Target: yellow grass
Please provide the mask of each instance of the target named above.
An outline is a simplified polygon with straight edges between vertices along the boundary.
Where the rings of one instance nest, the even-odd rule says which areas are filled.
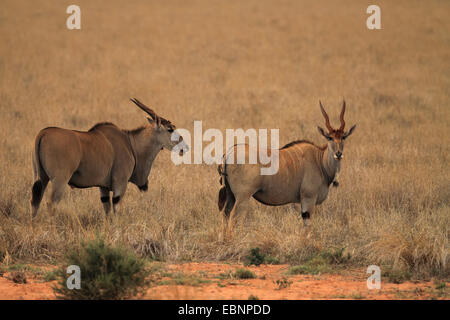
[[[450,22],[448,18],[450,3],[446,1],[378,1],[382,11],[382,30],[370,31],[365,27],[367,1],[240,1],[76,1],[82,11],[82,30],[70,31],[65,27],[67,1],[12,1],[3,1],[0,17],[0,257],[5,263],[15,260],[58,260],[68,248],[101,232],[113,243],[123,243],[142,255],[170,261],[197,260],[239,260],[254,246],[284,262],[297,263],[316,251],[345,247],[355,263],[385,265],[426,275],[449,275],[450,191],[449,148],[450,92]],[[108,121],[129,129],[146,123],[144,114],[129,101],[129,97],[137,97],[180,127],[192,130],[194,120],[203,120],[203,128],[280,128],[280,146],[296,139],[309,139],[318,143],[324,143],[315,126],[324,125],[317,101],[322,98],[333,123],[337,124],[342,97],[347,101],[347,126],[357,123],[357,128],[346,144],[339,188],[331,190],[329,197],[312,216],[311,237],[306,239],[298,212],[292,206],[266,207],[252,200],[248,215],[242,218],[232,243],[218,242],[221,219],[217,208],[218,178],[216,166],[198,165],[174,166],[167,151],[161,152],[153,165],[148,193],[141,193],[131,184],[123,200],[121,212],[105,224],[98,189],[67,190],[55,217],[49,216],[44,199],[38,218],[31,227],[28,222],[31,187],[33,181],[31,159],[34,137],[40,129],[51,125],[86,131],[97,122]]]

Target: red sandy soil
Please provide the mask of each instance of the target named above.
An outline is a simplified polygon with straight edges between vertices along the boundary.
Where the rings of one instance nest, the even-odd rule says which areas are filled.
[[[201,263],[185,263],[183,264],[168,264],[161,266],[164,273],[155,285],[148,289],[143,299],[247,299],[251,296],[261,299],[354,299],[449,299],[448,295],[439,294],[433,281],[406,282],[401,284],[397,284],[382,282],[380,290],[367,290],[366,280],[369,275],[363,270],[350,270],[340,274],[306,275],[286,275],[289,265],[266,265],[245,267],[257,275],[257,279],[235,279],[222,276],[244,266],[236,264]],[[46,282],[29,274],[26,284],[17,284],[10,280],[10,274],[6,273],[0,279],[0,299],[56,299],[51,286],[56,282]],[[175,273],[182,279],[191,279],[182,284],[175,284],[173,281]],[[276,281],[280,279],[286,279],[289,284],[284,288],[280,288]],[[450,286],[447,281],[446,288]]]

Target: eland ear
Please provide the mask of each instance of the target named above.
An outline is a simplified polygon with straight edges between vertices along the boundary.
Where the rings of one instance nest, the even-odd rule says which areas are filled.
[[[355,128],[356,128],[356,124],[352,126],[348,132],[344,134],[343,139],[345,139],[352,134]]]
[[[319,126],[317,127],[319,132],[319,133],[325,137],[325,138],[329,140],[332,138],[327,134],[325,133],[324,129]]]

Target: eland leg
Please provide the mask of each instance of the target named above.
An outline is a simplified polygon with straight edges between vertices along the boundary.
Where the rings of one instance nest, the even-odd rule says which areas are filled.
[[[313,197],[302,196],[301,199],[301,209],[303,222],[306,229],[307,230],[309,230],[310,218],[312,212],[316,203],[316,199],[317,198]]]
[[[238,216],[244,211],[248,208],[247,207],[248,201],[250,196],[244,196],[246,197],[241,197],[236,199],[234,206],[230,213],[228,221],[228,236],[230,239],[233,235]]]
[[[49,211],[51,215],[54,215],[56,206],[60,201],[64,193],[65,186],[66,186],[70,178],[61,178],[57,177],[50,180],[52,185],[52,187],[50,201],[48,204]]]
[[[116,213],[118,212],[119,204],[123,197],[125,193],[127,185],[127,180],[123,181],[125,182],[113,184],[113,195],[112,200],[113,208],[113,212]]]
[[[110,192],[108,188],[106,188],[100,187],[100,197],[106,216],[108,216],[111,210],[111,205]]]

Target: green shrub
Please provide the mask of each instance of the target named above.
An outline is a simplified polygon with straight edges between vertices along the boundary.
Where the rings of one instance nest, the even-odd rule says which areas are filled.
[[[244,259],[244,265],[247,266],[253,265],[258,266],[265,263],[266,264],[280,264],[280,260],[269,255],[262,253],[259,247],[255,247],[257,248],[251,248],[249,253]]]
[[[54,286],[54,290],[58,298],[65,299],[88,300],[119,299],[124,299],[131,298],[144,292],[149,283],[145,278],[150,274],[145,268],[145,262],[128,251],[121,247],[116,247],[108,246],[101,237],[95,240],[83,243],[80,249],[76,250],[71,250],[66,256],[66,263],[57,273],[59,280],[58,285]],[[80,267],[81,275],[81,289],[68,289],[66,283],[68,275],[65,268],[69,265],[76,265]]]
[[[252,279],[256,278],[256,275],[251,271],[247,269],[245,269],[240,268],[236,270],[233,275],[235,277],[233,278],[242,279]]]
[[[256,247],[258,248],[251,248],[250,251],[249,256],[248,254],[245,258],[244,265],[248,266],[253,265],[258,266],[263,263],[264,263],[265,259],[265,255],[260,252],[260,248]]]
[[[273,282],[277,285],[277,289],[279,290],[287,288],[292,284],[292,281],[285,277],[283,277]]]

